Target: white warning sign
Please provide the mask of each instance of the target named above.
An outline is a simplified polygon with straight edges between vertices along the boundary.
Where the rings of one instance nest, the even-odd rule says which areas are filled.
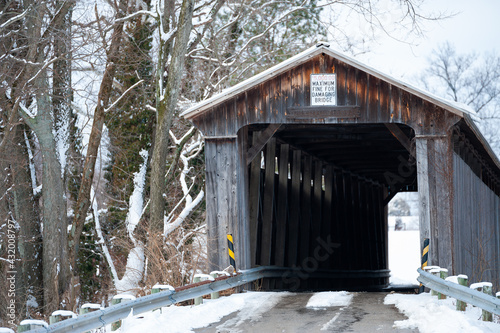
[[[337,74],[311,74],[310,81],[311,105],[337,105],[336,75]]]

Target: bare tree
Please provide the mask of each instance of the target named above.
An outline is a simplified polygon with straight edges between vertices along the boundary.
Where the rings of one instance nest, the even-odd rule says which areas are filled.
[[[486,138],[499,155],[500,153],[500,141],[497,134],[497,130],[500,123],[500,54],[491,52],[480,56],[474,52],[463,54],[457,53],[454,47],[449,43],[445,43],[435,50],[430,58],[428,66],[420,80],[429,91],[469,106],[476,112],[482,121],[479,125],[483,131]]]

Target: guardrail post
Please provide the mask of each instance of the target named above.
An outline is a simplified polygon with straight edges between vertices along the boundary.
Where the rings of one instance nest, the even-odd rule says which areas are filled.
[[[492,283],[488,282],[484,282],[483,285],[483,293],[492,296]],[[490,313],[484,310],[482,310],[482,320],[491,322],[493,320],[491,311]]]
[[[115,295],[112,300],[112,305],[114,305],[127,302],[133,300],[135,300],[135,297],[131,295],[125,294],[117,294],[119,295]],[[121,326],[122,321],[120,320],[116,322],[113,322],[111,326],[111,331],[115,331],[119,329]]]
[[[211,299],[218,299],[219,297],[219,292],[213,292],[209,295],[211,295]],[[212,276],[212,278],[217,279],[219,275],[217,272],[212,272],[211,271],[210,276]]]
[[[444,268],[442,268],[440,269],[440,273],[439,275],[441,279],[445,280],[448,275],[448,270]],[[445,294],[439,293],[438,294],[438,299],[446,299],[447,296]]]
[[[28,331],[40,328],[47,328],[48,324],[44,321],[40,320],[26,319],[22,321],[21,321],[19,325],[18,324],[17,332],[28,332]]]
[[[100,304],[92,303],[85,303],[87,304],[83,304],[80,308],[79,313],[81,315],[99,310],[101,309],[101,308]],[[89,333],[92,331],[87,331],[84,333]]]
[[[156,284],[152,287],[151,292],[151,294],[155,294],[164,291],[175,291],[175,288],[169,285]],[[152,311],[160,310],[160,313],[162,313],[162,311],[160,307],[159,309],[155,309]]]
[[[466,288],[468,285],[468,276],[466,275],[458,275],[457,280],[459,285],[465,286]],[[466,311],[467,303],[459,300],[457,300],[456,306],[456,310],[459,311]]]
[[[194,304],[195,306],[199,305],[203,303],[203,298],[201,297],[196,297],[194,300]],[[195,275],[193,281],[195,283],[197,283],[201,281],[201,276]]]
[[[71,311],[63,310],[55,310],[49,318],[49,324],[53,324],[67,319],[76,317],[76,314]]]
[[[437,268],[434,268],[430,269],[429,273],[438,277],[440,277],[440,274],[441,270],[438,266]],[[431,295],[434,296],[438,296],[438,292],[433,290],[431,290]]]

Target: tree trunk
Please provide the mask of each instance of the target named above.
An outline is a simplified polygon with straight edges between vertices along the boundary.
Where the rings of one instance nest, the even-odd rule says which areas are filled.
[[[43,289],[42,252],[42,242],[39,218],[34,200],[29,167],[29,158],[27,154],[27,149],[24,138],[24,129],[26,126],[19,125],[15,127],[14,141],[11,147],[9,157],[11,158],[10,169],[13,187],[12,196],[13,209],[14,217],[19,226],[17,241],[17,258],[20,259],[17,270],[18,274],[17,292],[16,295],[18,304],[16,308],[20,314],[27,313],[26,305],[29,298],[34,297],[40,307],[43,303]],[[33,308],[31,313],[37,312],[37,308]]]
[[[183,70],[187,45],[192,26],[192,18],[194,6],[194,0],[183,0],[179,21],[177,29],[177,34],[168,69],[168,76],[166,85],[163,92],[161,91],[163,76],[163,70],[167,62],[167,57],[161,49],[166,45],[160,45],[160,52],[158,67],[157,88],[161,90],[157,94],[157,121],[151,166],[151,171],[150,226],[153,233],[162,232],[164,221],[165,201],[163,197],[165,185],[166,162],[169,138],[169,131],[171,127],[179,93]]]
[[[69,257],[71,266],[75,269],[76,265],[76,259],[78,254],[80,237],[82,233],[87,213],[91,203],[90,193],[95,170],[95,166],[102,135],[105,108],[109,103],[112,91],[112,86],[115,73],[115,65],[118,61],[121,40],[123,29],[123,21],[115,24],[107,61],[106,68],[102,79],[98,96],[97,105],[94,112],[94,117],[85,160],[82,178],[75,208],[73,224],[69,238],[70,253]],[[120,2],[117,18],[123,17],[126,13],[128,2],[124,0]]]
[[[67,228],[68,224],[67,211],[61,166],[57,154],[56,142],[54,137],[52,115],[52,107],[48,93],[48,80],[45,70],[37,79],[35,84],[37,88],[37,103],[38,113],[33,128],[38,138],[42,154],[43,164],[42,175],[43,225],[42,233],[43,241],[43,271],[45,310],[47,314],[59,308],[59,302],[63,292],[68,289],[70,269],[67,254]]]

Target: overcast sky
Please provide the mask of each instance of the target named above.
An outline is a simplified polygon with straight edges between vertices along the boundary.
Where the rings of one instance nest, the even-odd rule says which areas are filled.
[[[460,53],[474,51],[482,53],[495,50],[500,52],[500,0],[427,0],[424,9],[429,11],[435,10],[458,13],[453,17],[439,22],[426,22],[423,27],[426,31],[425,36],[417,41],[418,45],[409,45],[399,42],[387,37],[383,38],[371,46],[369,53],[355,57],[359,60],[373,67],[397,78],[403,78],[408,81],[420,71],[426,65],[428,57],[434,48],[447,41],[453,44]]]

